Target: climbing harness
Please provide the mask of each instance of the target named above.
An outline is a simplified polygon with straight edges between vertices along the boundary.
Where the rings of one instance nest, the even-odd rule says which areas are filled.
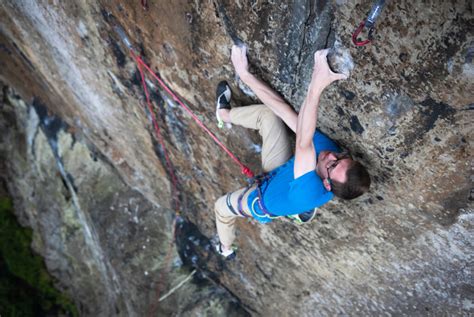
[[[279,216],[271,214],[268,210],[264,204],[263,195],[264,189],[263,191],[262,186],[268,182],[273,177],[274,173],[264,173],[251,178],[248,182],[248,186],[240,194],[238,198],[238,210],[239,214],[245,217],[252,218],[252,216],[246,214],[243,210],[242,202],[245,195],[250,189],[254,188],[251,194],[256,191],[256,197],[252,198],[251,209],[257,216],[261,218],[265,218],[271,220],[281,217],[286,217],[284,216]],[[256,206],[260,210],[263,214],[257,212]],[[248,198],[250,200],[250,194]]]
[[[273,215],[267,210],[267,209],[264,204],[263,199],[263,195],[261,185],[262,187],[263,183],[269,181],[273,175],[271,174],[263,174],[262,178],[257,178],[256,180],[257,184],[256,191],[257,189],[258,205],[259,207],[266,216],[271,219],[277,218],[279,216]]]
[[[375,30],[375,23],[377,19],[380,15],[382,10],[385,5],[385,0],[379,0],[375,1],[369,14],[366,20],[362,21],[358,27],[352,35],[352,39],[353,43],[357,46],[363,46],[369,44],[373,39],[373,34]],[[359,41],[358,38],[359,35],[364,28],[364,27],[369,30],[368,34],[368,38],[365,40]]]
[[[273,173],[263,173],[249,180],[249,185],[238,195],[237,212],[233,207],[231,203],[231,197],[232,193],[229,193],[226,197],[226,204],[230,211],[236,215],[248,218],[254,218],[261,222],[265,223],[278,218],[284,218],[293,223],[300,224],[304,224],[310,222],[314,217],[316,212],[316,208],[299,214],[279,216],[269,212],[264,203],[264,189],[261,189],[263,185],[268,183],[274,175]],[[254,188],[247,198],[251,200],[250,211],[252,215],[248,215],[244,212],[242,203],[244,195],[253,188]],[[301,219],[301,215],[305,215],[305,217]],[[253,216],[256,215],[259,219]],[[256,192],[256,194],[252,193]]]
[[[265,214],[261,216],[271,219],[277,218],[278,216],[273,215],[268,212],[263,203],[263,197],[261,187],[261,185],[272,177],[272,175],[268,173],[264,173],[251,178],[248,180],[248,184],[245,188],[239,195],[237,199],[237,211],[232,205],[231,200],[232,192],[227,194],[226,199],[226,204],[229,209],[233,214],[247,218],[252,218],[252,216],[244,212],[243,205],[243,199],[246,194],[253,188],[258,194],[252,202],[252,208],[255,213],[255,204],[257,203],[259,208]]]
[[[252,201],[252,206],[255,212],[254,206],[256,202],[259,208],[264,214],[266,218],[273,219],[278,217],[269,213],[263,203],[263,198],[261,186],[266,182],[270,180],[273,175],[270,173],[263,173],[249,180],[249,184],[243,192],[239,196],[238,201],[238,205],[239,213],[244,214],[242,206],[242,201],[245,194],[256,184],[257,197]],[[246,216],[249,217],[251,216]]]
[[[242,212],[241,214],[239,209],[239,213],[234,209],[231,203],[231,197],[232,193],[228,193],[226,197],[226,204],[230,211],[236,215],[239,216],[247,217],[247,215],[243,213]]]

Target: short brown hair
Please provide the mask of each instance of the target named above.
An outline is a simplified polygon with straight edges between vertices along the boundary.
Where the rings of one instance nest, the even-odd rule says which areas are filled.
[[[352,161],[348,168],[346,172],[347,179],[345,183],[340,183],[333,180],[332,183],[331,190],[337,197],[348,200],[353,199],[360,196],[369,190],[370,184],[371,182],[369,174],[366,168],[360,163],[356,161]]]

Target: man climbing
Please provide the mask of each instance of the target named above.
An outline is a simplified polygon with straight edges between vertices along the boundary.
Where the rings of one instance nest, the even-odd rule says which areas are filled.
[[[232,245],[235,239],[235,222],[238,217],[252,217],[263,223],[270,222],[274,217],[290,216],[302,222],[309,221],[314,215],[315,209],[332,199],[334,195],[344,199],[354,199],[369,190],[370,178],[366,169],[358,162],[353,160],[338,147],[333,141],[316,129],[319,99],[324,89],[334,81],[348,78],[343,74],[337,74],[331,71],[327,62],[328,49],[317,51],[314,55],[314,67],[307,94],[298,114],[288,105],[282,97],[262,81],[249,72],[245,45],[232,47],[231,59],[236,72],[244,83],[246,83],[264,104],[230,108],[230,89],[225,81],[217,86],[217,116],[219,121],[236,124],[248,128],[258,130],[262,138],[262,167],[265,174],[253,184],[219,198],[215,204],[216,223],[220,242],[217,248],[219,253],[229,259],[235,257]],[[284,123],[296,134],[295,154],[292,158],[292,149]]]

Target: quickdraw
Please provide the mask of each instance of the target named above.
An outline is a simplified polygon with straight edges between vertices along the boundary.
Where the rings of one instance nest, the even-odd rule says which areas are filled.
[[[373,5],[371,10],[366,20],[362,21],[358,27],[352,35],[352,39],[353,43],[357,46],[363,46],[369,44],[373,39],[373,34],[375,30],[375,23],[382,11],[385,4],[385,0],[377,0]],[[365,40],[359,41],[358,38],[359,35],[364,28],[364,27],[368,28],[369,32],[368,33],[368,38]]]

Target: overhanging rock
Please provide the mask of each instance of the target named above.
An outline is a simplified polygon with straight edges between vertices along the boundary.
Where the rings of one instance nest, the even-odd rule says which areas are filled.
[[[35,229],[35,249],[44,256],[51,272],[60,279],[63,288],[74,295],[85,316],[96,313],[142,315],[156,302],[156,285],[171,235],[170,185],[145,107],[135,63],[114,27],[120,26],[136,50],[238,156],[253,169],[259,171],[258,135],[245,129],[217,130],[214,121],[214,93],[216,84],[224,78],[232,85],[236,106],[257,102],[240,91],[229,58],[232,36],[246,42],[253,71],[277,89],[297,110],[305,95],[312,66],[312,55],[315,49],[338,46],[352,77],[327,89],[321,101],[319,127],[349,150],[369,167],[375,185],[369,194],[353,202],[334,201],[320,209],[317,221],[302,227],[279,221],[265,226],[240,221],[238,261],[221,266],[213,262],[206,269],[213,282],[226,288],[223,297],[236,296],[248,313],[265,315],[404,314],[465,314],[473,311],[473,287],[469,277],[473,251],[472,243],[471,148],[468,137],[472,132],[473,63],[472,6],[468,1],[430,4],[407,1],[389,1],[378,23],[375,41],[366,47],[354,47],[350,35],[372,6],[368,1],[162,1],[148,1],[148,10],[143,9],[140,1],[96,1],[58,2],[25,0],[0,3],[0,78],[4,86],[11,86],[28,105],[39,100],[49,115],[59,117],[68,128],[59,137],[61,145],[58,154],[70,175],[58,173],[57,157],[47,148],[48,142],[28,143],[46,137],[44,133],[32,134],[33,114],[9,101],[18,118],[16,134],[3,133],[0,154],[9,168],[5,176],[21,221]],[[239,170],[164,92],[153,95],[157,113],[180,185],[184,217],[209,239],[215,234],[213,203],[223,193],[245,185]],[[166,275],[163,289],[169,289],[190,272],[181,267],[175,252],[170,273]],[[157,306],[161,313],[195,311],[177,304],[180,292]],[[77,223],[78,210],[70,191],[76,191],[84,221]],[[62,261],[57,250],[68,247],[70,260]],[[95,236],[92,245],[85,240],[88,227]],[[90,155],[99,159],[78,162],[76,158]],[[142,202],[135,212],[136,204],[120,200],[127,198]],[[57,223],[58,231],[52,234],[48,223]],[[41,204],[31,195],[42,191]],[[2,130],[8,131],[10,120],[3,120]],[[196,291],[198,284],[187,295],[201,298]],[[232,305],[223,299],[221,312]],[[75,247],[86,247],[82,252],[69,252]],[[130,286],[136,273],[138,288]],[[2,118],[9,118],[2,105]]]

